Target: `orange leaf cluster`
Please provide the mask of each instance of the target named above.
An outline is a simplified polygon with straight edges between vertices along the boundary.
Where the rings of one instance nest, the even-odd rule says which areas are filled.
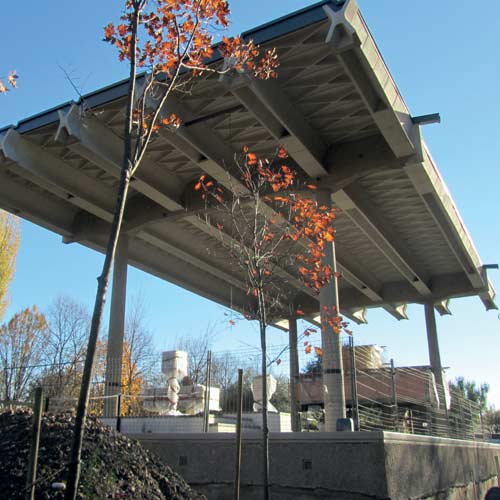
[[[261,158],[245,146],[239,161],[235,162],[240,171],[242,183],[248,190],[246,195],[235,195],[229,200],[223,200],[221,187],[213,180],[203,175],[195,185],[194,190],[202,190],[203,199],[210,198],[221,205],[221,209],[230,212],[243,201],[257,207],[261,199],[277,212],[276,216],[262,212],[259,215],[261,222],[256,224],[253,233],[258,235],[252,243],[256,258],[250,257],[241,263],[247,267],[247,274],[249,278],[248,294],[259,297],[258,291],[266,289],[265,280],[272,280],[276,263],[286,259],[290,264],[294,263],[301,281],[317,293],[333,279],[340,279],[340,274],[336,272],[324,260],[326,248],[335,241],[335,230],[334,225],[337,215],[335,208],[320,204],[311,190],[316,189],[316,185],[301,182],[296,171],[287,164],[288,153],[281,146],[272,159]],[[329,327],[338,335],[347,326],[335,310],[322,311],[322,328]],[[303,335],[308,336],[315,330],[307,329]],[[236,234],[245,234],[245,228],[237,230]],[[304,315],[300,308],[295,311],[298,316]],[[248,224],[248,220],[243,215],[242,219]],[[242,223],[233,219],[235,224]],[[287,240],[290,244],[281,244]]]
[[[182,67],[198,72],[203,71],[214,53],[213,36],[214,27],[227,28],[229,23],[229,8],[227,0],[156,0],[154,8],[146,11],[149,2],[127,0],[125,13],[121,17],[121,24],[109,23],[104,29],[104,40],[117,48],[120,60],[130,59],[136,22],[137,22],[138,41],[144,41],[136,44],[136,53],[139,66],[149,66],[153,68],[154,73],[163,73],[170,79]],[[258,78],[268,78],[275,77],[278,64],[277,56],[274,50],[267,51],[261,57],[259,47],[252,42],[246,42],[240,37],[230,39],[225,37],[217,47],[221,55],[231,61],[232,68],[251,71]]]
[[[10,89],[6,86],[8,85],[13,88],[17,88],[17,82],[18,76],[16,72],[14,71],[10,71],[7,77],[7,83],[6,85],[2,79],[0,79],[0,94],[4,94],[7,93]]]

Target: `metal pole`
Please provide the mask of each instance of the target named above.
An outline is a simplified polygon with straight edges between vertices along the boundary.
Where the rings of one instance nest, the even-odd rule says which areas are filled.
[[[35,388],[32,438],[27,476],[25,500],[35,500],[35,487],[37,472],[37,466],[39,445],[41,426],[43,395],[43,389],[40,387]]]
[[[300,432],[299,407],[297,397],[297,385],[299,378],[298,344],[297,331],[297,318],[291,318],[288,320],[289,328],[290,361],[290,390],[291,412],[291,416],[292,432]]]
[[[351,392],[351,400],[352,416],[354,420],[355,424],[355,430],[359,431],[359,413],[358,400],[357,387],[356,366],[354,344],[354,340],[352,334],[349,338],[350,354],[350,358]]]
[[[396,433],[398,430],[399,424],[398,405],[397,398],[396,383],[395,376],[396,374],[394,366],[394,360],[392,359],[390,360],[391,368],[391,382],[392,390],[393,408],[395,427]]]
[[[212,355],[211,351],[208,351],[207,358],[206,384],[205,394],[204,417],[204,426],[203,430],[206,434],[209,430],[209,424],[210,402],[210,396],[211,374],[211,365]]]
[[[238,368],[238,389],[237,412],[236,435],[236,454],[235,477],[234,496],[234,500],[239,500],[240,496],[240,488],[241,466],[242,440],[242,418],[243,396],[243,370]]]

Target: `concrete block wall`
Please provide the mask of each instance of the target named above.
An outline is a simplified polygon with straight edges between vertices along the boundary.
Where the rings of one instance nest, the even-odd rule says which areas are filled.
[[[460,500],[465,499],[482,499],[488,488],[497,485],[500,471],[496,468],[500,455],[500,445],[488,443],[392,433],[384,433],[384,440],[387,486],[389,498],[427,498]]]
[[[384,499],[477,500],[484,498],[487,489],[499,482],[495,457],[500,457],[500,445],[382,432],[358,433],[289,433],[271,434],[270,455],[270,475],[272,486],[273,500],[329,498],[344,500]],[[131,436],[140,440],[144,446],[157,454],[184,477],[191,485],[207,495],[209,499],[231,499],[233,494],[235,448],[235,434],[156,434]],[[241,476],[242,500],[262,499],[261,479],[262,475],[261,442],[259,435],[248,435],[244,437]]]

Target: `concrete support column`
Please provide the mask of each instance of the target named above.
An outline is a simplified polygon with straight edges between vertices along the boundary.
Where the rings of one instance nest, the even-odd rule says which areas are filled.
[[[113,272],[112,291],[109,326],[106,363],[105,388],[105,395],[109,396],[121,393],[122,359],[125,324],[126,297],[127,279],[128,251],[128,239],[126,235],[122,235],[119,239],[115,256]],[[104,417],[111,417],[116,416],[117,398],[105,399],[104,412]]]
[[[427,334],[429,355],[429,361],[437,383],[443,387],[443,374],[439,346],[436,322],[434,303],[427,303],[424,305],[425,309],[425,314]]]
[[[328,318],[340,315],[336,261],[335,250],[335,243],[325,245],[323,264],[331,266],[335,276],[330,283],[322,288],[319,295],[320,305],[323,356],[322,360],[323,374],[323,385],[325,416],[325,432],[335,432],[337,419],[346,417],[346,408],[342,356],[342,347],[340,335],[334,332],[332,328],[328,323]],[[331,194],[327,191],[318,191],[317,200],[320,205],[331,206]]]
[[[300,432],[300,426],[298,394],[297,389],[298,389],[299,373],[298,346],[297,321],[296,317],[288,319],[289,327],[290,362],[290,390],[291,412],[291,416],[292,432]]]

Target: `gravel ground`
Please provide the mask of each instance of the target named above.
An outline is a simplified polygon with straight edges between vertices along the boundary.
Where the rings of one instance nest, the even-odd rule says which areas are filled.
[[[160,459],[146,450],[136,441],[131,440],[94,420],[87,420],[82,457],[82,471],[78,497],[82,499],[179,500],[206,500],[206,498],[192,490],[182,478],[167,466],[161,463]],[[11,500],[24,499],[27,466],[28,462],[32,421],[31,412],[25,411],[0,413],[0,500]],[[63,499],[63,493],[52,489],[52,482],[65,482],[67,462],[70,450],[74,419],[71,415],[47,415],[43,417],[40,444],[36,495],[36,499]]]

